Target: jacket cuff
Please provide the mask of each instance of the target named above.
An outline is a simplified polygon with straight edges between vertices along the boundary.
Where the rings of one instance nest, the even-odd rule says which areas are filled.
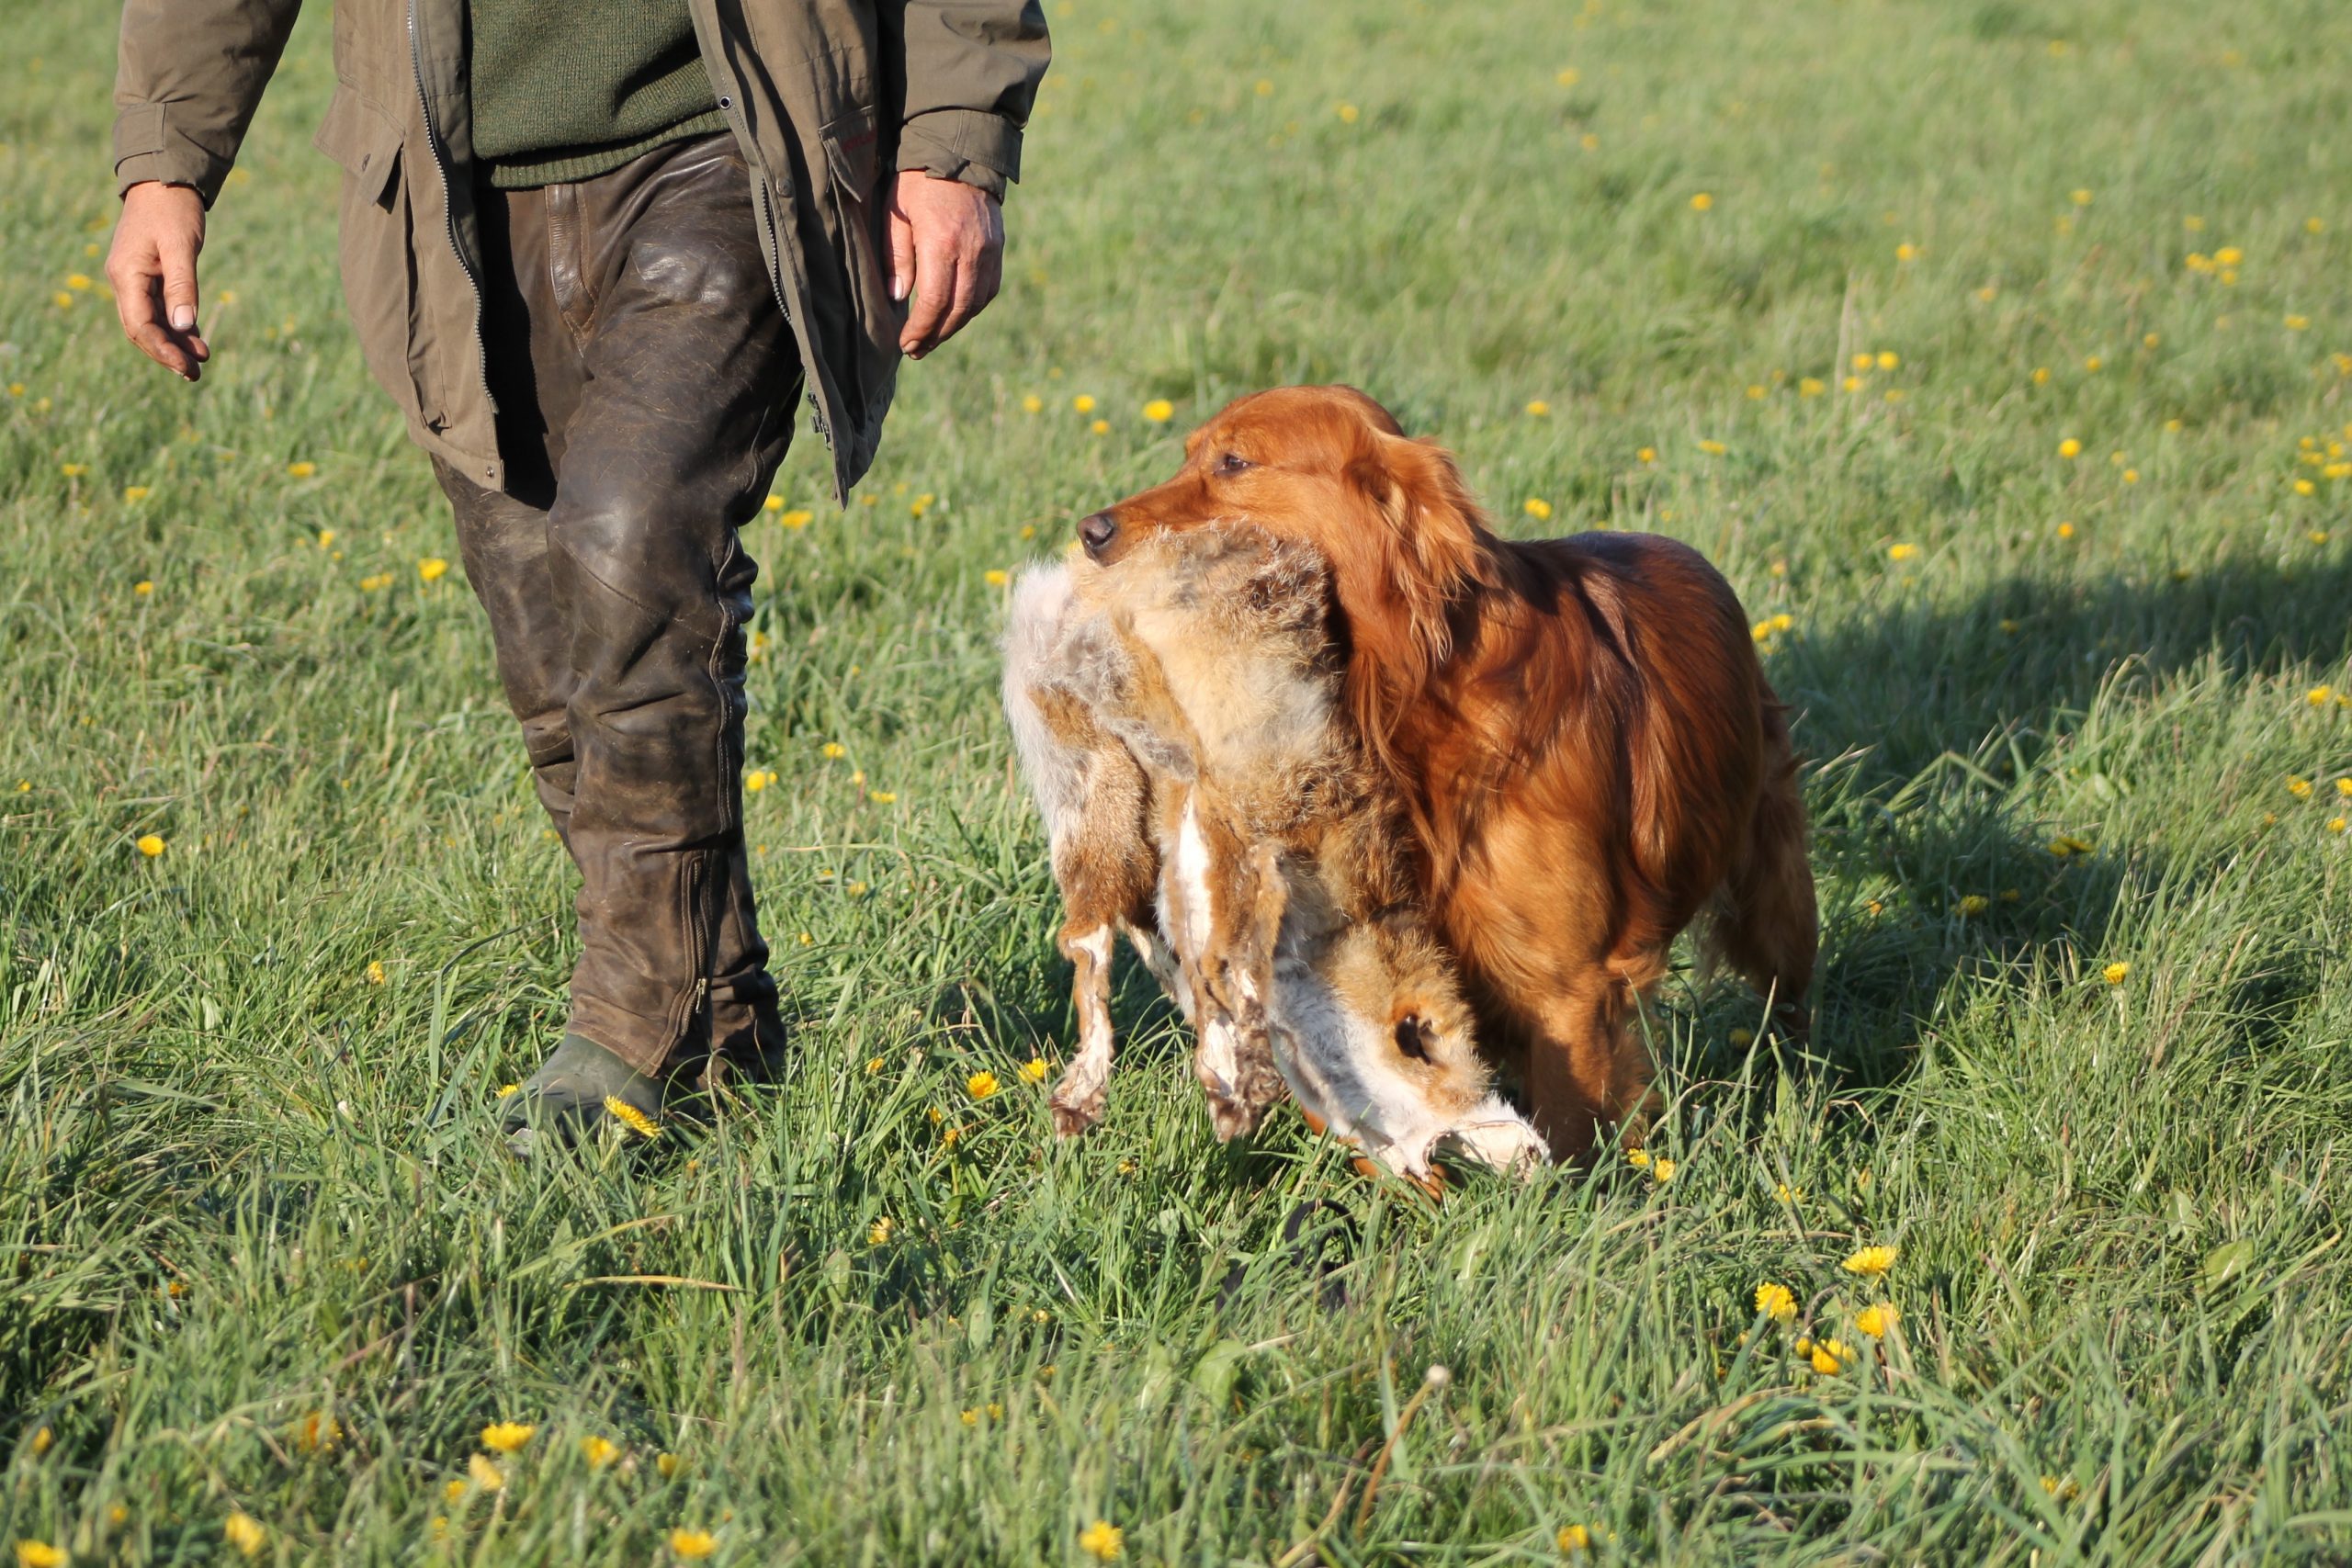
[[[1022,131],[1012,121],[1000,115],[971,109],[943,109],[925,112],[908,119],[902,127],[897,159],[899,171],[921,169],[938,177],[955,179],[987,191],[1001,200],[1008,184],[1019,179]]]
[[[186,186],[197,190],[208,209],[212,205],[231,168],[230,161],[209,151],[171,126],[164,104],[153,103],[130,106],[119,111],[113,130],[114,164],[119,197],[136,183],[152,182]]]

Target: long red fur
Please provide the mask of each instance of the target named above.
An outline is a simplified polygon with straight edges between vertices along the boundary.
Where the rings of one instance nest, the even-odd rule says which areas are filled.
[[[1106,511],[1115,531],[1094,553],[1112,561],[1150,530],[1240,520],[1314,546],[1330,561],[1354,721],[1411,813],[1424,896],[1462,966],[1487,1047],[1519,1080],[1532,1116],[1560,1158],[1582,1155],[1612,1122],[1637,1139],[1654,1073],[1635,1023],[1639,999],[1666,972],[1671,942],[1703,911],[1712,912],[1708,948],[1772,998],[1785,1025],[1802,1031],[1818,931],[1795,762],[1783,710],[1764,677],[1737,598],[1721,575],[1688,546],[1658,536],[1608,532],[1523,543],[1496,536],[1443,448],[1406,437],[1385,408],[1351,388],[1290,388],[1238,399],[1192,436],[1179,475]]]

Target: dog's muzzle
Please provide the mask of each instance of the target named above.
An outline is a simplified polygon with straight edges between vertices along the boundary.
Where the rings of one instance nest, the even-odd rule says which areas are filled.
[[[1091,558],[1099,558],[1117,535],[1119,526],[1116,519],[1111,512],[1103,511],[1086,516],[1077,525],[1077,533],[1083,547]]]

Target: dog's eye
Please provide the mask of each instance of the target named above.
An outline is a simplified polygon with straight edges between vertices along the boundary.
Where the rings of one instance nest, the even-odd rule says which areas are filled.
[[[1234,475],[1250,468],[1253,465],[1235,453],[1226,452],[1219,457],[1215,466],[1215,471],[1220,475]]]

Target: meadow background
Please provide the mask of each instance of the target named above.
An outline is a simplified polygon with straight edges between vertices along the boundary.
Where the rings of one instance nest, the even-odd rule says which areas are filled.
[[[1006,294],[964,339],[906,376],[880,467],[844,516],[806,437],[749,540],[763,562],[748,816],[800,1047],[790,1082],[707,1134],[521,1168],[492,1140],[496,1088],[526,1076],[560,1025],[571,874],[538,818],[438,494],[359,366],[332,274],[333,167],[307,146],[331,85],[324,5],[307,16],[211,227],[204,311],[218,357],[192,391],[130,351],[103,294],[113,13],[66,2],[6,8],[0,200],[0,1535],[105,1561],[584,1562],[1044,1563],[1142,1562],[2286,1562],[2352,1558],[2352,9],[2323,0],[1696,0],[1049,2],[1058,46],[1013,202]],[[1003,571],[1058,547],[1071,519],[1168,471],[1184,429],[1243,389],[1324,378],[1358,383],[1453,446],[1507,529],[1657,528],[1709,551],[1742,592],[1806,753],[1826,943],[1811,1052],[1756,1041],[1753,999],[1677,975],[1653,1023],[1671,1101],[1653,1165],[1466,1184],[1442,1207],[1357,1177],[1284,1113],[1250,1146],[1216,1145],[1167,1015],[1136,985],[1107,1123],[1059,1147],[1023,1062],[1060,1063],[1072,1033],[1040,835],[1012,775],[992,683]],[[1840,1266],[1871,1246],[1900,1249],[1876,1280]],[[491,1422],[537,1430],[478,1463]],[[1789,1289],[1793,1323],[1756,1310],[1764,1282]]]

